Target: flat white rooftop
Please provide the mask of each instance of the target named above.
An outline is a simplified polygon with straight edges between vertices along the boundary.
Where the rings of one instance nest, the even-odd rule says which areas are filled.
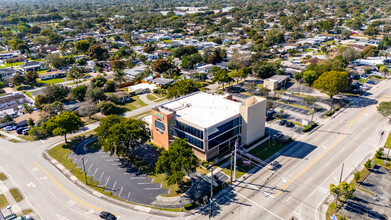
[[[174,100],[163,105],[162,106],[176,111],[175,117],[180,121],[185,121],[200,127],[203,128],[208,128],[220,122],[237,115],[240,113],[240,109],[241,103],[229,100],[220,95],[215,95],[199,92],[201,93],[194,93],[188,96]]]

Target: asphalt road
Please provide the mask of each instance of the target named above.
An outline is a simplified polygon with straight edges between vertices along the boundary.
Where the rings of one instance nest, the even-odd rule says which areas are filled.
[[[378,114],[375,105],[368,105],[368,100],[386,101],[391,99],[391,81],[384,81],[370,91],[371,95],[356,99],[354,106],[331,118],[329,122],[299,142],[294,142],[291,148],[276,159],[282,166],[276,171],[263,169],[242,182],[235,185],[234,190],[235,194],[227,198],[226,193],[217,198],[219,206],[214,216],[215,219],[287,219],[292,216],[302,219],[325,219],[325,214],[321,204],[329,194],[329,186],[331,182],[335,184],[339,182],[342,164],[345,164],[342,179],[347,178],[355,169],[357,165],[362,166],[363,160],[376,151],[378,147],[383,145],[386,139],[386,135],[381,135],[382,131],[387,134],[390,130],[385,118]],[[197,216],[196,218],[206,219],[206,216]],[[220,199],[226,201],[226,203],[219,202]]]

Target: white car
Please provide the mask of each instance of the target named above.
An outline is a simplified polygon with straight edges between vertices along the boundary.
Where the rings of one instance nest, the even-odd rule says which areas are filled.
[[[278,139],[282,137],[283,137],[282,131],[281,133],[280,131],[275,134],[273,136],[274,139]]]
[[[279,162],[278,161],[275,161],[271,162],[271,163],[267,165],[268,169],[273,170],[277,168],[279,164]]]

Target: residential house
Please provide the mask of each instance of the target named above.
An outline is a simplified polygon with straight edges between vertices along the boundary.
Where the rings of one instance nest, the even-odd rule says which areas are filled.
[[[156,78],[152,80],[152,84],[153,83],[163,88],[166,88],[173,83],[175,82],[173,81],[175,80],[166,78],[160,77],[158,78]]]
[[[32,119],[35,124],[39,121],[40,117],[40,112],[38,111],[34,111],[31,113],[29,113],[21,115],[14,119],[14,121],[18,127],[28,126],[28,120],[31,119]]]
[[[43,63],[35,61],[30,61],[26,60],[26,62],[21,65],[20,64],[20,68],[25,72],[32,71],[39,71],[45,69],[45,67]]]
[[[159,88],[154,84],[145,83],[142,83],[134,85],[128,87],[128,90],[131,95],[135,95],[140,94],[152,92],[153,90]]]
[[[130,99],[130,95],[128,93],[121,91],[117,92],[113,94],[118,97],[118,101],[122,103],[125,103],[129,101]]]
[[[59,71],[53,71],[40,74],[39,76],[41,79],[42,80],[46,80],[58,78],[62,78],[65,77],[65,72],[61,71],[57,70]]]
[[[2,79],[7,79],[12,78],[12,77],[16,72],[17,74],[17,70],[13,68],[0,68],[0,74]]]
[[[31,105],[35,104],[32,100],[23,94],[16,92],[14,93],[10,94],[0,97],[0,116],[4,116],[6,114],[12,116],[17,116],[20,110],[22,110],[24,104]]]

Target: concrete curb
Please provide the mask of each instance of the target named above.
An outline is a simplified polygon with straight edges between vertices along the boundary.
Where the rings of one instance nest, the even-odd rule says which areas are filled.
[[[173,212],[162,210],[157,209],[140,204],[133,204],[115,199],[100,193],[87,186],[56,160],[48,154],[48,150],[49,150],[61,143],[65,143],[62,141],[52,145],[43,151],[42,155],[44,159],[45,159],[57,169],[67,178],[73,183],[81,189],[100,199],[102,199],[115,205],[120,206],[124,208],[128,208],[138,212],[143,212],[148,214],[157,215],[165,217],[183,217],[188,215],[191,213],[183,212]],[[155,207],[158,208],[160,207]]]

